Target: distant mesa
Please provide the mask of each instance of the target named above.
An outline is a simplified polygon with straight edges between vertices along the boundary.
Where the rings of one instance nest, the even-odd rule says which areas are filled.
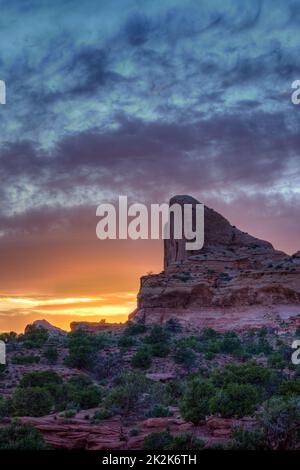
[[[161,273],[142,277],[138,298],[137,309],[129,316],[135,321],[139,320],[148,323],[162,323],[171,318],[175,318],[185,325],[208,326],[221,330],[228,329],[241,329],[266,325],[275,326],[280,321],[300,316],[300,252],[290,256],[273,248],[272,244],[248,234],[231,225],[228,220],[212,209],[205,206],[204,215],[204,228],[205,234],[204,247],[198,251],[185,251],[185,239],[179,240],[172,239],[164,241],[164,269]],[[198,204],[197,199],[185,195],[172,197],[170,204]]]
[[[102,321],[98,322],[88,322],[85,321],[81,322],[73,322],[70,324],[70,328],[72,332],[80,330],[82,330],[88,333],[99,333],[103,332],[116,331],[120,328],[122,331],[123,327],[122,324],[118,323],[110,323]]]
[[[64,336],[68,333],[67,332],[53,325],[46,320],[44,319],[42,320],[37,320],[35,321],[31,324],[26,326],[24,333],[26,334],[32,326],[33,327],[38,328],[42,328],[46,330],[48,332],[49,336]]]

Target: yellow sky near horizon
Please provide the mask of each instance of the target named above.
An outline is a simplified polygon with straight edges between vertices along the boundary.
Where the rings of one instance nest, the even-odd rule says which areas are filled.
[[[38,319],[45,319],[54,325],[69,331],[69,324],[74,321],[84,321],[99,322],[102,318],[109,322],[125,322],[129,314],[136,308],[136,292],[127,292],[105,295],[98,297],[77,297],[55,298],[39,296],[30,296],[22,297],[7,295],[0,295],[0,331],[15,331],[19,333],[23,331],[27,324]]]

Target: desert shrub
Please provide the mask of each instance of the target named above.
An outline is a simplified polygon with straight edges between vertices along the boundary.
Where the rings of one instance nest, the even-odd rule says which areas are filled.
[[[94,414],[91,421],[94,423],[98,423],[103,420],[106,419],[110,418],[112,415],[111,411],[104,407],[102,407],[98,409]]]
[[[293,395],[298,396],[300,396],[300,378],[297,378],[293,380],[292,379],[282,382],[279,387],[279,394],[285,396],[289,397]]]
[[[55,371],[49,370],[44,371],[36,371],[25,374],[20,381],[19,386],[23,388],[37,386],[42,387],[46,387],[50,389],[54,386],[62,384],[62,379]]]
[[[65,412],[60,413],[60,416],[64,418],[69,419],[75,417],[75,416],[77,412],[77,410],[72,409],[68,409],[64,411]]]
[[[222,353],[225,353],[235,355],[240,355],[242,352],[242,346],[241,341],[238,335],[234,332],[226,332],[223,336],[223,337],[220,343],[220,349]]]
[[[195,336],[184,336],[186,337],[182,337],[176,341],[176,348],[180,349],[181,348],[188,348],[194,350],[198,350],[199,346],[199,339]]]
[[[31,387],[23,388],[17,387],[12,397],[12,404],[13,414],[16,416],[31,416],[35,417],[42,416],[46,415],[50,413],[54,404],[54,401],[50,393],[45,389],[41,387]]]
[[[142,322],[135,322],[137,323],[132,322],[128,322],[127,325],[127,326],[124,332],[125,335],[133,336],[145,333],[147,329],[145,324]]]
[[[160,357],[167,357],[170,352],[170,347],[168,343],[158,342],[160,343],[155,343],[151,345],[150,350],[150,351],[153,356]]]
[[[269,356],[268,361],[269,366],[274,368],[282,370],[285,366],[285,361],[283,356],[281,352],[279,351],[275,351]]]
[[[155,325],[151,327],[150,333],[146,336],[144,337],[144,341],[149,344],[164,343],[168,341],[169,340],[169,336],[168,332],[164,328],[159,325]]]
[[[49,364],[56,364],[58,359],[58,352],[56,347],[52,345],[49,345],[46,349],[43,354],[44,358],[46,359]]]
[[[168,446],[167,450],[202,450],[205,446],[205,442],[202,440],[197,438],[191,433],[186,432],[188,433],[182,433],[178,435],[173,437],[172,443]]]
[[[11,398],[8,398],[0,397],[0,418],[7,417],[11,415],[13,411],[12,408],[12,403]]]
[[[273,352],[273,348],[271,344],[269,343],[267,339],[263,338],[259,338],[257,342],[258,343],[254,343],[247,348],[247,352],[251,353],[249,354],[257,355],[261,354],[268,355],[272,353]]]
[[[288,399],[279,397],[274,397],[263,404],[262,408],[257,416],[258,423],[264,435],[265,447],[272,450],[300,450],[300,428],[299,424],[300,420],[300,398],[292,397]]]
[[[92,408],[98,406],[102,398],[102,394],[100,388],[95,385],[89,377],[82,375],[70,378],[66,385],[66,398],[68,403],[73,405],[81,409],[85,409]]]
[[[128,335],[123,335],[119,337],[118,344],[119,348],[129,348],[135,345],[136,343],[135,339],[132,336]]]
[[[214,340],[220,337],[220,333],[219,333],[215,330],[212,328],[206,327],[204,328],[203,328],[199,337],[199,340],[202,341]]]
[[[19,388],[38,387],[42,388],[48,391],[52,397],[57,409],[65,400],[65,393],[62,379],[57,373],[51,370],[45,371],[36,371],[29,373],[25,374],[20,381],[18,386]]]
[[[148,417],[167,417],[172,415],[172,413],[169,409],[169,408],[162,405],[155,405],[155,406],[150,409],[150,410],[147,414]]]
[[[105,398],[103,404],[108,410],[112,410],[115,412],[119,412],[127,414],[138,406],[142,400],[143,394],[151,392],[151,382],[144,375],[139,372],[129,372],[118,377],[115,382],[115,386]]]
[[[180,333],[182,331],[182,327],[179,321],[175,318],[171,318],[165,323],[165,327],[168,332],[176,334],[176,333]]]
[[[226,450],[264,450],[265,448],[264,436],[262,430],[250,430],[244,429],[240,427],[235,427],[232,433],[232,438],[226,445]]]
[[[228,364],[222,369],[217,369],[212,372],[211,377],[212,382],[218,387],[223,387],[232,382],[240,384],[250,384],[256,386],[260,392],[262,396],[267,396],[277,390],[281,378],[273,371],[262,366],[253,361],[250,361],[242,364]]]
[[[195,363],[196,359],[196,355],[192,349],[188,347],[177,344],[175,348],[174,355],[174,361],[178,364],[185,366],[188,369],[193,367]]]
[[[244,352],[242,346],[241,341],[238,335],[234,332],[227,332],[223,334],[223,335],[210,328],[204,328],[197,340],[197,344],[195,348],[198,352],[218,354],[217,353],[231,354],[229,355],[241,356]]]
[[[169,431],[165,431],[161,432],[154,432],[145,437],[143,445],[144,450],[165,450],[169,448],[172,444],[173,442],[173,438]]]
[[[97,352],[102,349],[109,343],[110,339],[108,335],[104,334],[95,335],[87,333],[80,329],[73,332],[69,333],[67,340],[67,344],[69,351],[69,353],[65,360],[66,365],[70,367],[84,368],[89,369],[93,368]]]
[[[11,424],[7,426],[0,428],[0,450],[44,450],[48,448],[42,436],[39,431],[32,426],[28,424],[23,424],[16,421]]]
[[[100,356],[93,370],[95,375],[98,380],[103,380],[114,376],[120,373],[122,370],[123,363],[122,354],[117,352],[115,353],[111,353],[107,355]]]
[[[11,361],[13,364],[20,365],[24,365],[35,364],[40,362],[40,358],[38,355],[34,355],[30,354],[31,355],[16,355],[12,357]]]
[[[143,448],[147,450],[202,450],[205,445],[204,441],[198,439],[190,433],[183,433],[173,437],[168,430],[161,432],[156,432],[152,433],[145,437],[144,442]]]
[[[26,332],[24,335],[20,335],[18,338],[23,344],[26,348],[39,348],[43,346],[47,341],[49,337],[49,335],[46,329],[32,325],[30,325],[26,328]]]
[[[7,364],[0,364],[0,380],[2,380],[4,378],[6,370],[7,370]]]
[[[151,366],[151,354],[149,348],[142,347],[136,352],[132,358],[131,363],[132,366],[136,368],[147,369]]]
[[[210,398],[214,395],[214,388],[210,381],[206,379],[204,379],[197,377],[195,377],[188,381],[188,382],[180,404],[181,413],[185,420],[193,422],[195,424],[197,424],[203,420],[210,412],[209,403]]]
[[[179,380],[173,380],[166,383],[165,390],[166,402],[170,405],[174,405],[178,403],[178,401],[182,396],[184,392],[185,387],[183,381]]]
[[[12,331],[10,332],[6,332],[0,333],[0,340],[3,341],[7,343],[14,342],[17,340],[17,333]]]
[[[211,398],[209,404],[211,414],[219,414],[223,417],[229,418],[234,416],[239,417],[248,416],[253,414],[258,403],[258,393],[255,387],[249,384],[245,384],[229,383],[223,388],[216,391],[215,395]]]

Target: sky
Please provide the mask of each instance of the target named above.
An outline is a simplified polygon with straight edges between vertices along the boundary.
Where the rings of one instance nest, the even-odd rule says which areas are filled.
[[[119,195],[127,195],[132,202],[165,202],[175,194],[189,194],[223,214],[234,225],[254,235],[272,242],[274,247],[292,254],[300,249],[300,150],[300,107],[291,103],[292,82],[300,78],[300,2],[295,0],[110,0],[0,0],[0,80],[6,81],[7,103],[0,108],[0,330],[22,331],[28,322],[43,318],[66,329],[71,321],[90,320],[124,321],[135,307],[140,275],[162,271],[162,241],[101,241],[96,238],[96,207],[103,202],[114,202]]]

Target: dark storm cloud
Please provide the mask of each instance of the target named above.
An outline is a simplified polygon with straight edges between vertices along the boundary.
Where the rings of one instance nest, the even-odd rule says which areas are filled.
[[[45,205],[56,206],[58,202],[68,205],[74,200],[74,205],[78,204],[79,199],[97,204],[99,196],[104,190],[116,195],[122,193],[135,194],[150,202],[154,198],[167,197],[171,190],[199,191],[220,190],[234,191],[240,187],[264,191],[281,182],[288,168],[294,167],[294,176],[299,175],[299,169],[295,159],[300,143],[300,134],[287,129],[283,114],[268,114],[255,111],[254,115],[246,116],[239,114],[207,120],[200,120],[192,124],[146,122],[130,118],[123,115],[118,117],[118,129],[104,131],[94,130],[66,137],[50,152],[40,152],[31,142],[22,142],[7,146],[0,154],[0,169],[4,199],[8,202],[12,197],[19,198],[19,207],[24,197],[24,189],[28,188],[31,195],[27,204],[29,209]],[[3,211],[11,208],[3,205]]]

